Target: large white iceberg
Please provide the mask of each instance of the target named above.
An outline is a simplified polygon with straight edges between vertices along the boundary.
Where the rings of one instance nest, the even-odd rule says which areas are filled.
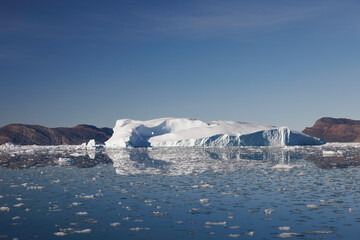
[[[185,146],[192,147],[196,146],[203,147],[251,146],[280,146],[303,145],[318,145],[326,143],[319,139],[311,137],[296,131],[292,131],[287,127],[278,127],[262,124],[231,121],[217,121],[205,122],[200,120],[184,118],[161,118],[146,121],[142,121],[127,119],[121,119],[116,122],[113,135],[105,144],[107,148],[136,147],[156,147]]]

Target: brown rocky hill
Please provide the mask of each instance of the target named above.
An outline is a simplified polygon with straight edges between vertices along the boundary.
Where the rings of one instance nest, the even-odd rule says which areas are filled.
[[[37,125],[15,124],[11,124],[0,128],[0,145],[9,142],[20,145],[34,145],[32,144],[41,145],[78,145],[88,141],[95,138],[96,143],[102,144],[112,136],[113,130],[109,128],[98,128],[94,126],[82,124],[71,128],[59,127],[61,128],[49,128]]]
[[[316,121],[314,126],[303,129],[303,133],[311,136],[320,138],[328,142],[360,142],[360,121],[342,118],[335,118],[325,117]]]

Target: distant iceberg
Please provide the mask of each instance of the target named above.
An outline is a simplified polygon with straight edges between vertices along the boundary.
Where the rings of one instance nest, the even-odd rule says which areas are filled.
[[[263,124],[229,121],[215,121],[205,122],[200,120],[184,118],[161,118],[146,121],[142,121],[127,119],[118,120],[114,128],[114,132],[112,136],[105,144],[107,148],[140,147],[218,147],[241,146],[282,146],[305,145],[318,145],[325,144],[325,141],[311,137],[300,132],[292,131],[287,127],[277,127]]]

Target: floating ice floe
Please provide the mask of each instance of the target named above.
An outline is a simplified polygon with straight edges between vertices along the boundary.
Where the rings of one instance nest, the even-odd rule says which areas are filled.
[[[334,232],[330,230],[326,231],[320,231],[319,230],[315,231],[305,232],[305,234],[315,235],[324,234],[331,234]]]
[[[312,204],[307,204],[306,207],[308,207],[310,209],[317,209],[320,207],[318,205]]]
[[[21,146],[16,144],[9,142],[7,143],[6,143],[2,145],[0,145],[0,148],[17,148]]]
[[[265,209],[264,211],[265,215],[269,215],[273,213],[275,210],[273,209]]]
[[[113,222],[115,223],[110,223],[110,226],[113,227],[119,226],[121,224],[118,222]]]
[[[231,229],[239,229],[241,227],[239,226],[231,226],[227,228]]]
[[[68,234],[64,232],[63,232],[55,232],[54,235],[59,236],[64,236]]]
[[[297,165],[281,164],[277,164],[274,166],[270,168],[274,169],[288,171],[294,168],[295,167],[297,167]]]
[[[86,212],[76,212],[76,215],[82,216],[87,215],[89,214]]]
[[[337,151],[333,151],[327,150],[329,151],[323,150],[322,153],[323,157],[332,157],[334,156],[341,157],[343,156],[343,152],[339,150]]]
[[[250,146],[276,146],[309,145],[320,145],[326,143],[319,139],[311,137],[296,131],[292,131],[287,127],[276,127],[269,125],[262,124],[231,121],[216,121],[206,122],[199,120],[184,118],[161,118],[145,121],[140,121],[128,119],[117,120],[112,137],[105,143],[107,148],[138,147],[165,147],[182,146],[191,147],[195,146],[204,147]]]
[[[219,225],[226,226],[227,224],[227,222],[225,221],[221,222],[205,222],[206,225],[215,226],[221,226]]]
[[[254,236],[256,234],[254,233],[256,232],[252,231],[247,233],[246,234],[250,236]]]
[[[84,199],[94,199],[95,197],[95,195],[77,195],[74,197],[78,197]]]
[[[27,190],[41,190],[45,187],[41,186],[31,186],[27,187]]]
[[[282,233],[277,236],[280,238],[290,238],[298,236],[300,236],[300,234],[296,233]]]
[[[289,231],[290,229],[290,227],[288,226],[284,226],[277,228],[281,231]]]
[[[58,165],[62,166],[66,166],[69,165],[74,162],[74,160],[70,158],[60,157],[59,156],[58,162],[57,160]]]
[[[150,228],[144,227],[146,228],[138,227],[133,227],[135,228],[130,228],[130,231],[137,231],[150,230]]]
[[[82,204],[78,202],[73,202],[73,203],[69,205],[69,207],[78,206]]]
[[[8,207],[2,206],[4,207],[0,207],[0,212],[4,212],[5,211],[9,212],[10,210],[10,208]]]
[[[19,203],[12,206],[16,207],[20,207],[24,206],[24,203]]]
[[[232,238],[236,238],[240,237],[240,234],[230,234],[228,235],[227,236],[227,237]]]
[[[73,232],[81,234],[86,233],[91,233],[91,229],[84,229],[82,230],[78,230],[75,231]]]

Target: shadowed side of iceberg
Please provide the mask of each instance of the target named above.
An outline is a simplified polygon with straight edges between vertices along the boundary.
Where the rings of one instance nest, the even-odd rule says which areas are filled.
[[[327,143],[320,139],[309,136],[296,131],[292,131],[287,127],[282,127],[274,129],[261,131],[246,135],[240,136],[242,144],[241,146],[285,146],[306,145],[321,145]]]
[[[287,127],[282,127],[274,129],[259,131],[254,133],[237,136],[233,136],[225,134],[219,134],[209,137],[197,139],[187,139],[179,141],[156,142],[152,142],[150,146],[157,147],[221,147],[244,146],[284,146],[307,145],[321,145],[327,143],[320,139],[314,138],[301,133],[296,132],[292,131]]]

